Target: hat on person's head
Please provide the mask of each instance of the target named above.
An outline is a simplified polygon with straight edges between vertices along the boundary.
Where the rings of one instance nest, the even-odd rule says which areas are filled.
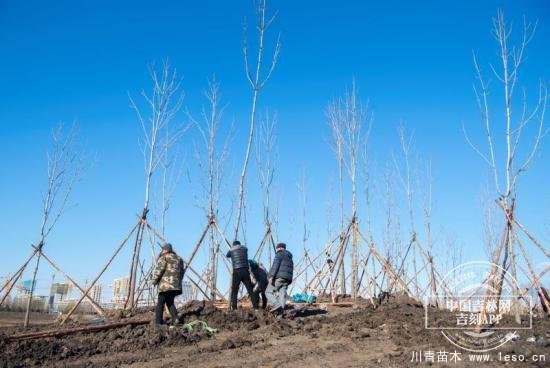
[[[234,240],[232,244],[233,246],[237,246],[241,245],[240,241],[236,240],[235,241]]]
[[[167,243],[163,243],[162,248],[163,251],[167,251],[172,252],[173,250],[173,248],[171,244],[166,242]]]
[[[276,246],[276,248],[281,248],[286,250],[286,244],[284,243],[278,243]]]

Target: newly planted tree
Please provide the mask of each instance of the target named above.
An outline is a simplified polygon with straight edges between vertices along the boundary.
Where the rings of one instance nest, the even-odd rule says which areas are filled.
[[[490,64],[491,73],[498,82],[500,103],[491,97],[489,83],[474,53],[474,60],[477,82],[474,89],[483,125],[483,131],[487,144],[486,148],[482,149],[465,133],[466,139],[472,148],[487,165],[491,173],[493,190],[497,197],[496,204],[502,210],[504,217],[504,229],[499,242],[492,254],[493,266],[491,272],[492,288],[496,297],[500,299],[505,275],[499,271],[498,264],[501,270],[509,270],[513,279],[518,280],[518,267],[531,280],[531,284],[541,295],[540,275],[536,273],[533,266],[524,243],[527,239],[541,251],[548,260],[550,253],[519,221],[516,215],[519,179],[530,169],[548,131],[545,125],[545,115],[548,104],[548,94],[546,84],[541,81],[538,87],[538,97],[530,104],[525,87],[519,93],[520,73],[526,59],[526,50],[535,33],[536,25],[530,24],[524,19],[522,31],[515,42],[512,26],[507,23],[502,11],[498,11],[497,15],[493,20],[493,35],[498,45],[499,55],[499,67]],[[512,286],[515,295],[523,295],[516,283]],[[542,297],[542,303],[549,307],[549,301]],[[519,312],[516,307],[516,320],[519,320]],[[523,259],[527,268],[517,261]]]
[[[204,93],[207,101],[207,106],[202,108],[201,119],[196,120],[189,114],[190,119],[194,125],[199,130],[202,141],[201,148],[197,149],[196,160],[202,173],[201,185],[203,194],[199,201],[204,204],[200,206],[208,219],[209,223],[213,224],[219,216],[220,195],[223,179],[225,175],[225,164],[229,150],[230,138],[229,134],[220,148],[219,139],[220,126],[225,108],[221,103],[221,94],[218,82],[213,78],[208,82],[208,87]],[[215,299],[217,295],[218,258],[220,246],[222,242],[215,226],[209,226],[209,253],[206,277],[207,281],[207,292],[211,299]]]
[[[143,91],[142,96],[145,102],[145,110],[148,110],[148,116],[144,115],[141,109],[130,96],[130,103],[136,114],[143,133],[142,150],[145,168],[145,181],[144,202],[141,214],[141,220],[137,229],[130,270],[129,288],[126,307],[130,309],[134,308],[137,301],[135,297],[137,284],[138,268],[140,264],[140,251],[150,205],[153,176],[165,158],[168,151],[182,136],[188,127],[183,125],[168,131],[171,123],[180,109],[183,102],[184,95],[179,91],[181,82],[175,70],[171,69],[166,61],[159,72],[151,65],[149,69],[152,82],[152,91],[150,95]]]
[[[256,5],[256,15],[257,23],[256,27],[258,40],[256,55],[255,65],[250,63],[249,58],[249,48],[246,35],[243,50],[246,76],[252,90],[252,96],[248,140],[239,181],[238,194],[238,201],[234,231],[234,239],[238,238],[243,219],[243,210],[245,206],[246,182],[246,177],[249,161],[254,139],[257,114],[258,99],[261,92],[271,77],[278,61],[280,50],[280,37],[277,38],[269,67],[264,71],[265,44],[264,37],[277,15],[269,16],[267,12],[267,0],[259,0]],[[245,25],[245,31],[247,30]]]
[[[42,257],[55,269],[63,274],[81,291],[84,291],[74,280],[57,266],[44,252],[43,248],[48,237],[66,210],[74,186],[81,177],[83,168],[83,154],[77,147],[76,123],[72,125],[69,129],[65,129],[64,124],[60,124],[52,132],[52,146],[47,155],[47,184],[42,203],[42,219],[39,234],[39,240],[36,245],[32,245],[33,251],[30,256],[5,284],[2,289],[5,293],[1,300],[0,305],[4,302],[14,286],[23,274],[30,261],[36,256],[36,260],[27,301],[24,323],[25,328],[29,325],[30,312],[36,284],[36,278]],[[97,304],[90,300],[95,309],[102,314],[102,309]]]

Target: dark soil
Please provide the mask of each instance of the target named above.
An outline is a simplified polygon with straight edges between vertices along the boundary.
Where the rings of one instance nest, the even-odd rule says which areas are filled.
[[[210,334],[199,327],[190,332],[183,328],[170,329],[164,326],[156,328],[150,325],[131,326],[95,333],[81,333],[64,337],[10,342],[9,337],[22,331],[17,328],[5,328],[0,333],[0,367],[55,366],[96,367],[114,367],[130,365],[136,367],[213,367],[272,366],[395,367],[427,366],[426,362],[418,363],[411,362],[412,351],[459,351],[465,358],[469,353],[456,348],[446,341],[440,331],[424,329],[424,309],[421,304],[407,297],[392,297],[375,307],[367,301],[353,308],[328,307],[328,311],[314,307],[299,307],[288,311],[284,319],[278,320],[266,312],[256,312],[246,309],[225,311],[203,302],[191,302],[179,311],[184,322],[199,319],[207,322],[209,326],[218,329],[218,333]],[[507,354],[545,354],[548,362],[506,363],[510,367],[527,367],[550,366],[550,320],[534,320],[534,328],[520,333],[518,341],[506,343],[500,351]],[[108,317],[109,323],[137,319],[152,318],[152,312],[146,310],[130,315],[118,311]],[[477,367],[480,363],[463,362],[457,363],[435,363],[436,366]],[[504,363],[495,360],[499,351],[491,351],[494,361],[481,364],[486,367],[501,367]],[[526,338],[536,336],[537,342],[528,342]]]

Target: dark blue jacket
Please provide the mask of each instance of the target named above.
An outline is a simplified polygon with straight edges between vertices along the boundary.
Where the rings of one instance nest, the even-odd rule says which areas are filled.
[[[227,252],[226,257],[231,258],[232,264],[234,270],[245,268],[248,268],[249,264],[248,263],[248,252],[246,246],[239,245],[237,246],[232,246],[230,250]]]
[[[293,279],[293,268],[294,268],[292,256],[290,252],[285,249],[276,253],[272,266],[269,272],[269,277],[275,278],[281,278],[287,280],[290,284]]]

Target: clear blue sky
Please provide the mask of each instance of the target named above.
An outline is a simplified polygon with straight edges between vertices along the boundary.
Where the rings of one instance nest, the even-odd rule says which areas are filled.
[[[143,2],[1,1],[0,6],[0,201],[2,208],[0,215],[0,277],[14,271],[30,251],[29,243],[36,242],[41,218],[40,205],[46,182],[45,169],[50,130],[60,121],[79,123],[82,141],[96,160],[70,198],[76,206],[67,212],[44,247],[65,269],[79,280],[91,279],[135,221],[143,201],[143,165],[138,143],[140,128],[128,103],[128,92],[135,96],[149,85],[147,63],[169,59],[183,77],[186,107],[198,114],[207,78],[215,73],[228,106],[223,124],[227,126],[234,119],[236,131],[228,163],[227,193],[235,194],[237,187],[236,175],[245,149],[251,94],[245,78],[242,54],[243,20],[253,21],[252,2],[190,1]],[[369,149],[375,201],[380,201],[383,169],[397,148],[396,128],[402,121],[409,131],[414,131],[416,151],[421,158],[432,162],[434,181],[434,225],[441,233],[441,244],[448,235],[464,247],[465,259],[483,259],[480,198],[488,170],[465,142],[461,124],[465,124],[476,142],[484,142],[472,87],[474,81],[471,50],[475,50],[487,71],[487,62],[495,62],[497,47],[490,33],[491,19],[501,7],[518,30],[523,16],[539,23],[521,78],[533,98],[539,78],[550,79],[550,7],[546,0],[512,1],[463,1],[457,2],[351,1],[343,2],[274,0],[269,5],[280,13],[267,40],[273,40],[274,32],[281,32],[282,49],[279,64],[260,101],[260,111],[275,110],[279,117],[279,137],[280,239],[299,247],[301,221],[297,181],[304,169],[308,179],[308,223],[311,231],[310,248],[317,249],[326,240],[327,204],[330,184],[335,185],[336,162],[327,143],[330,134],[323,111],[330,99],[340,96],[355,75],[363,100],[369,100],[375,114]],[[193,142],[199,137],[194,129],[182,141],[181,148],[186,153],[189,176],[178,186],[166,233],[182,255],[188,255],[204,224],[202,212],[193,205],[193,195],[199,191],[197,168],[193,164]],[[550,238],[549,154],[547,141],[532,168],[520,183],[518,214],[546,245]],[[261,235],[262,225],[254,167],[248,180],[250,206],[248,237],[253,250]],[[131,260],[126,252],[107,275],[107,280],[126,274]],[[52,275],[47,266],[39,276],[44,284]],[[384,213],[379,210],[374,215],[375,223]],[[199,264],[204,258],[206,250],[199,255]]]

